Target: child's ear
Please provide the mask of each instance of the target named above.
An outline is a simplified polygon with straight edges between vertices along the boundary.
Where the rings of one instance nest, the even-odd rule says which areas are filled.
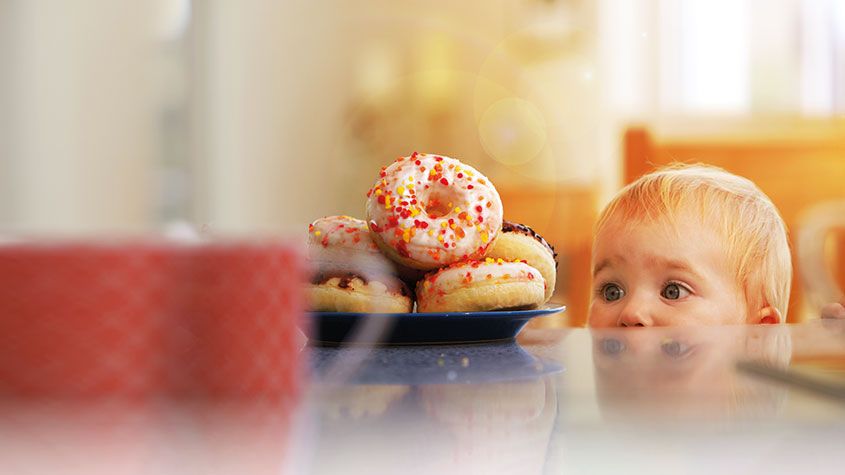
[[[770,305],[766,305],[757,312],[756,315],[752,316],[753,320],[749,323],[758,324],[776,324],[782,321],[780,312],[775,308]]]

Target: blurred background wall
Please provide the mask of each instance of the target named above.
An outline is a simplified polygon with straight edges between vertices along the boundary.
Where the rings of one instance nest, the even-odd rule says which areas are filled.
[[[558,299],[570,305],[569,323],[582,324],[589,296],[590,232],[597,211],[621,185],[634,159],[624,139],[632,128],[646,132],[655,144],[676,139],[713,141],[787,136],[793,130],[816,131],[819,140],[835,141],[845,109],[845,3],[835,0],[601,0],[338,1],[108,0],[0,0],[0,232],[7,234],[120,234],[161,231],[178,222],[231,234],[298,234],[312,219],[329,214],[363,215],[364,195],[382,165],[416,150],[451,155],[475,166],[491,177],[504,198],[506,218],[525,222],[546,236],[560,251]],[[749,166],[750,174],[772,168],[764,159]],[[834,143],[826,157],[842,158]],[[647,165],[656,151],[641,157]]]
[[[150,39],[156,11],[136,2],[84,1],[77,3],[41,1],[14,2],[4,1],[2,9],[3,25],[3,175],[3,212],[8,228],[41,232],[70,232],[115,229],[137,230],[148,226],[154,218],[151,205],[155,195],[152,179],[157,161],[155,122],[159,104],[155,101],[152,64],[158,48]]]

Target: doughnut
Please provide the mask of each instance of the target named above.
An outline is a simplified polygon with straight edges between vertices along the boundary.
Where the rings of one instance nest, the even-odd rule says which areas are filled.
[[[396,275],[412,288],[423,276],[425,272],[404,266],[387,258],[373,241],[368,227],[365,221],[347,216],[328,216],[317,220],[309,225],[308,258],[322,272],[332,271],[342,274],[350,272],[370,276]]]
[[[329,216],[318,219],[309,225],[307,247],[309,259],[320,272],[328,272],[364,274],[368,276],[381,275],[390,275],[395,273],[395,264],[383,255],[372,239],[365,221],[347,216]]]
[[[505,260],[522,260],[539,271],[545,281],[544,303],[550,299],[555,289],[557,264],[554,248],[541,236],[529,227],[524,225],[504,220],[502,231],[494,244],[488,252],[488,258],[501,258]]]
[[[310,223],[307,243],[308,257],[314,269],[309,292],[313,311],[362,312],[409,312],[412,308],[411,292],[405,284],[396,274],[396,265],[379,251],[378,247],[373,241],[365,221],[346,216],[328,216]]]
[[[367,193],[367,218],[373,239],[386,255],[395,261],[414,269],[433,270],[461,261],[483,258],[499,233],[502,222],[502,202],[496,189],[483,174],[453,158],[415,152],[410,156],[400,158],[381,170],[379,179]]]
[[[309,290],[309,303],[312,311],[335,312],[380,313],[407,313],[412,311],[412,303],[410,290],[399,278],[393,278],[391,282],[368,281],[358,275],[350,274],[339,276],[319,274],[312,281]]]
[[[538,270],[521,261],[508,262],[501,259],[487,258],[483,261],[466,261],[451,265],[429,274],[416,285],[417,312],[464,312],[498,310],[510,310],[534,308],[543,303],[545,290],[542,276]]]

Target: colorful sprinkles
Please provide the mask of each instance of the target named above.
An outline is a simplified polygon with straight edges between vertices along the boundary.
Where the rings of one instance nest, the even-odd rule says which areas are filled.
[[[369,229],[366,222],[349,216],[330,216],[319,219],[308,225],[308,230],[309,236],[312,236],[314,241],[325,247],[332,245],[349,246],[363,248],[369,251],[377,252],[378,248],[369,235]]]
[[[369,229],[380,235],[385,243],[407,257],[437,266],[463,259],[483,256],[501,228],[501,202],[497,192],[480,173],[455,159],[436,155],[414,152],[408,157],[399,157],[395,162],[380,170],[379,179],[367,192],[368,200]],[[429,228],[441,229],[433,232]]]
[[[424,299],[430,299],[441,300],[456,289],[471,286],[480,285],[475,281],[482,281],[481,285],[511,285],[515,283],[529,283],[535,281],[539,272],[528,264],[525,260],[510,260],[486,258],[482,260],[466,260],[458,262],[429,273],[417,284],[417,295],[420,302]]]

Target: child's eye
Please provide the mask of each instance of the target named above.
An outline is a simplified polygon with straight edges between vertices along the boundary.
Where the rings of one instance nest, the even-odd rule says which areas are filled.
[[[667,299],[672,300],[677,300],[686,297],[690,295],[690,291],[683,286],[679,284],[675,283],[670,283],[665,285],[661,292],[661,296]]]
[[[601,348],[602,352],[610,356],[618,356],[626,350],[626,346],[624,342],[613,338],[607,338],[602,340],[601,344]]]
[[[661,349],[665,355],[671,358],[678,359],[682,358],[689,354],[692,348],[684,343],[676,340],[671,340],[667,339],[667,340],[661,343]]]
[[[624,290],[620,288],[617,284],[610,283],[604,285],[601,290],[601,294],[605,301],[611,302],[616,301],[620,299],[624,296]]]

